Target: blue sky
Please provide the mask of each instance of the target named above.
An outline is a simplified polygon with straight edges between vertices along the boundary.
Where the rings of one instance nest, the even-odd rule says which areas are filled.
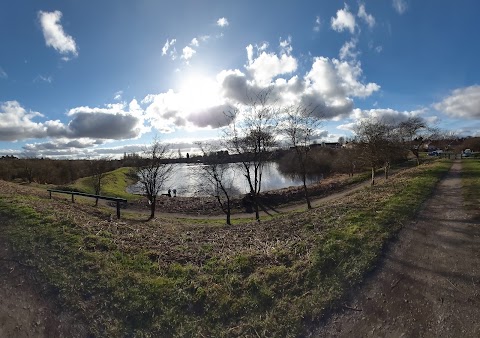
[[[401,120],[411,116],[421,116],[433,125],[463,135],[480,136],[480,70],[478,63],[480,48],[476,36],[480,30],[480,3],[474,0],[450,1],[427,0],[341,1],[163,1],[75,0],[69,1],[0,1],[0,155],[89,158],[136,151],[156,135],[184,152],[192,151],[193,141],[216,138],[220,127],[224,125],[224,112],[245,102],[245,95],[268,87],[281,105],[311,103],[319,106],[325,119],[321,135],[325,141],[335,141],[341,136],[349,136],[354,125],[368,116],[389,117]]]

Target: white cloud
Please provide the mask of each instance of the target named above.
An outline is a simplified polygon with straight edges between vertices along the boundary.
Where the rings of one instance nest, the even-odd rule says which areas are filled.
[[[337,11],[336,16],[331,18],[331,28],[338,32],[343,32],[344,30],[348,30],[353,34],[355,30],[356,23],[355,22],[355,17],[349,10],[348,5],[347,7],[346,3],[344,9],[341,9]]]
[[[375,120],[393,124],[403,122],[412,117],[421,117],[428,109],[422,109],[410,111],[400,111],[389,108],[379,108],[367,110],[363,110],[358,108],[354,108],[350,116],[350,122],[339,125],[337,129],[343,130],[354,131],[356,126],[362,122],[368,119],[373,119]]]
[[[243,69],[227,69],[219,72],[214,80],[207,78],[193,80],[188,78],[184,79],[184,86],[177,91],[171,90],[157,94],[147,95],[141,102],[148,106],[145,111],[145,117],[153,127],[162,132],[172,132],[177,129],[216,128],[228,124],[224,112],[231,111],[233,107],[244,107],[249,104],[249,99],[266,90],[270,92],[269,101],[284,105],[303,103],[318,108],[318,112],[325,118],[338,120],[339,118],[349,116],[353,108],[353,97],[368,97],[381,88],[378,84],[365,82],[363,76],[360,62],[355,59],[356,40],[350,41],[350,46],[344,48],[345,59],[316,57],[305,76],[298,76],[298,60],[292,55],[287,54],[291,49],[291,39],[280,40],[282,51],[277,53],[269,52],[267,42],[256,45],[249,44],[246,48],[247,62]]]
[[[228,22],[227,18],[223,17],[217,20],[217,25],[221,27],[225,27],[229,25],[229,20]]]
[[[37,112],[28,112],[16,101],[8,101],[0,104],[0,140],[7,141],[16,141],[35,138],[67,138],[71,139],[84,138],[88,138],[98,140],[117,139],[128,139],[137,137],[148,130],[144,125],[143,111],[135,100],[132,100],[128,106],[128,111],[125,104],[121,103],[108,105],[104,108],[77,107],[69,110],[67,114],[71,118],[66,125],[58,120],[48,120],[44,122],[34,122],[34,118],[41,118],[45,116]]]
[[[187,61],[191,59],[196,52],[195,50],[188,46],[186,46],[185,48],[184,46],[182,53],[183,51],[181,58]]]
[[[70,109],[66,115],[73,117],[68,124],[65,136],[72,138],[115,139],[115,140],[136,138],[149,129],[144,126],[144,120],[143,111],[140,107],[134,98],[128,105],[128,111],[125,103],[108,104],[104,108],[83,106]]]
[[[39,81],[43,82],[52,83],[53,81],[53,80],[52,76],[45,76],[39,75],[32,81],[35,82],[41,82]]]
[[[46,44],[48,46],[53,48],[63,55],[69,55],[77,56],[78,54],[77,47],[74,39],[69,35],[65,33],[61,24],[60,25],[60,21],[62,17],[62,13],[60,11],[48,12],[39,11],[38,16],[42,29]],[[70,58],[66,56],[64,60],[69,60]]]
[[[148,104],[146,111],[146,117],[153,127],[161,132],[166,133],[172,132],[177,128],[192,129],[210,127],[214,128],[225,126],[228,122],[224,112],[231,109],[231,107],[226,100],[222,98],[220,86],[218,82],[207,78],[191,78],[183,87],[180,91],[175,91],[171,89],[164,93],[147,95],[141,103]]]
[[[279,46],[282,54],[286,54],[289,55],[293,51],[293,47],[291,45],[292,40],[291,36],[288,36],[287,39],[283,40],[280,39],[280,42]],[[267,45],[266,44],[265,49],[269,46]]]
[[[8,78],[8,76],[6,72],[0,67],[0,79],[4,79]]]
[[[192,39],[190,44],[193,46],[197,47],[199,46],[199,42],[197,38],[194,38]]]
[[[41,138],[46,136],[46,127],[41,123],[34,122],[33,119],[39,117],[43,117],[43,115],[37,112],[28,112],[16,101],[7,101],[0,104],[0,141],[13,141],[22,140],[30,138]]]
[[[114,100],[118,101],[122,99],[123,92],[124,91],[121,90],[117,91],[114,95]]]
[[[372,15],[367,13],[365,9],[365,5],[364,4],[360,4],[358,12],[358,17],[364,20],[370,28],[374,28],[373,27],[375,24],[375,19]]]
[[[339,54],[340,59],[343,60],[349,59],[356,60],[357,57],[359,53],[356,49],[357,44],[359,39],[353,38],[349,41],[345,42],[343,46],[341,48]]]
[[[247,50],[248,64],[246,68],[252,76],[255,82],[260,85],[268,85],[275,76],[291,73],[296,71],[298,65],[296,60],[292,55],[283,54],[279,57],[275,54],[262,51],[256,59],[253,59],[253,45],[248,45]],[[288,43],[284,46],[291,48]]]
[[[380,87],[378,84],[374,83],[363,84],[360,80],[362,75],[361,63],[358,61],[352,62],[341,61],[334,59],[332,61],[339,76],[342,80],[341,86],[345,89],[347,95],[351,95],[356,97],[360,97],[364,98],[369,96],[380,89]]]
[[[381,53],[383,51],[383,47],[381,46],[377,46],[376,48],[375,46],[375,50],[377,53]]]
[[[405,0],[393,0],[392,3],[393,8],[401,15],[401,14],[405,13],[408,7],[408,6]]]
[[[318,32],[320,31],[321,25],[321,20],[319,16],[316,16],[315,23],[313,27],[313,31]]]
[[[474,85],[468,87],[456,89],[448,96],[438,103],[434,104],[434,108],[445,113],[451,117],[471,119],[480,119],[480,85]]]
[[[166,55],[167,53],[170,48],[171,47],[176,43],[176,39],[172,39],[172,40],[167,39],[167,40],[162,49],[162,55]]]

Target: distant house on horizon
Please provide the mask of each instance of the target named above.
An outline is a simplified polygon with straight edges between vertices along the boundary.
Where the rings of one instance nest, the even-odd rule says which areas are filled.
[[[320,143],[313,144],[309,147],[313,148],[317,148],[319,147],[328,148],[337,149],[342,147],[342,145],[338,142],[322,142]]]

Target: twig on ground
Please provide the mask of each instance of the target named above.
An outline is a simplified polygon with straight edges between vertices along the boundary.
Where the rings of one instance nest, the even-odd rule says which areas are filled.
[[[391,285],[391,290],[393,290],[403,278],[404,277],[401,277]]]
[[[466,294],[462,291],[455,285],[447,278],[447,281],[456,289],[460,292],[464,294]]]
[[[360,312],[361,311],[362,311],[364,310],[352,307],[345,305],[342,306],[346,309],[347,309]]]

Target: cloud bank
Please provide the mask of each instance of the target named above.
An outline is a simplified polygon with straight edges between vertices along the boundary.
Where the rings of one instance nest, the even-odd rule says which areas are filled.
[[[475,85],[467,87],[453,90],[450,95],[445,98],[440,102],[434,104],[434,108],[452,117],[470,119],[480,119],[480,85]]]

